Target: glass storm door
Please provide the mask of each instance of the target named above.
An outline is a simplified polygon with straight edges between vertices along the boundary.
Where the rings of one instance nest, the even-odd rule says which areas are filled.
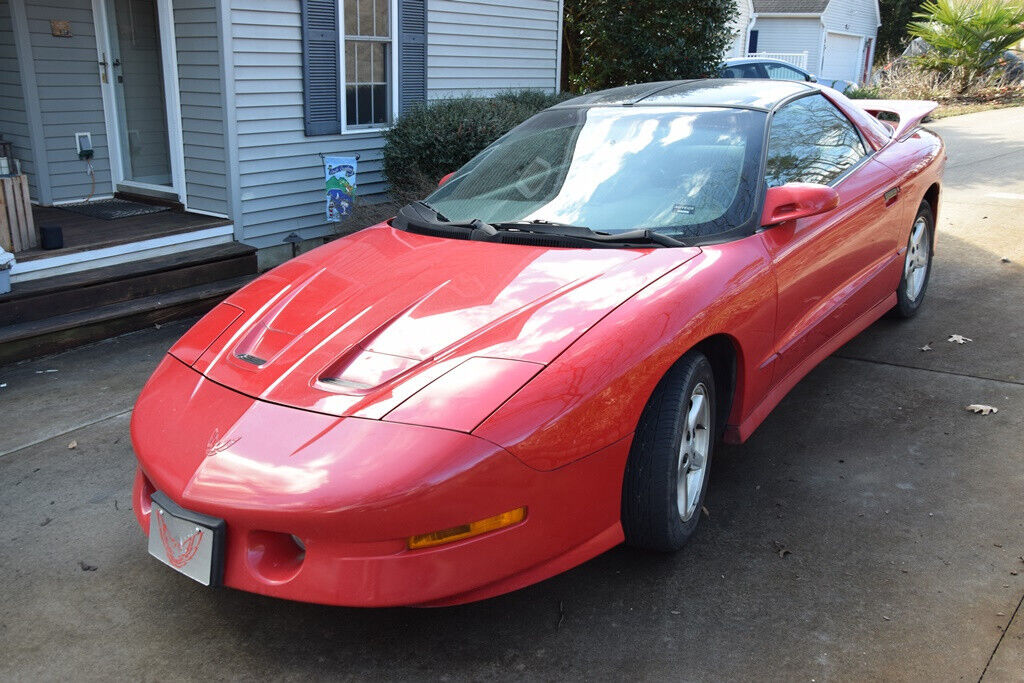
[[[156,0],[107,0],[111,55],[111,70],[120,138],[120,152],[125,182],[171,187],[172,180],[159,22]]]

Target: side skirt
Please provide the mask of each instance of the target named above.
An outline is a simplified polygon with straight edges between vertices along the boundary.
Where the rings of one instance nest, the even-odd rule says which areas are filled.
[[[778,383],[739,425],[727,425],[723,439],[725,443],[738,444],[746,440],[791,389],[817,365],[847,342],[880,318],[897,303],[897,293],[893,292],[844,328],[793,369],[787,376]]]

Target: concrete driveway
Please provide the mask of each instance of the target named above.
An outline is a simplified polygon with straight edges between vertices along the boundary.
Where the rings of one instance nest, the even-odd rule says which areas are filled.
[[[185,328],[178,323],[38,361],[0,369],[0,579],[0,675],[4,678],[439,678],[767,680],[1024,680],[1024,357],[1024,109],[968,115],[935,123],[949,145],[950,163],[940,220],[937,260],[925,308],[911,323],[882,320],[821,365],[790,394],[747,444],[718,452],[703,528],[685,552],[661,557],[620,547],[555,579],[490,601],[448,609],[354,610],[289,603],[233,591],[205,589],[149,558],[128,506],[133,460],[127,431],[132,401],[161,354]],[[1000,412],[983,417],[963,409],[974,402],[995,405]],[[974,340],[962,345],[945,341],[954,332]]]

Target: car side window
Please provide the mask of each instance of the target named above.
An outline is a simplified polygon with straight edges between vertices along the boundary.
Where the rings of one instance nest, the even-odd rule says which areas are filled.
[[[755,64],[739,64],[724,68],[721,73],[724,78],[758,78],[763,77],[758,72]]]
[[[793,80],[802,81],[806,80],[805,74],[796,69],[786,65],[771,63],[766,63],[763,65],[767,73],[768,78],[778,80]]]
[[[775,113],[771,125],[766,163],[766,181],[769,188],[791,182],[830,184],[867,154],[863,141],[854,126],[839,110],[822,95],[817,94],[792,101]]]

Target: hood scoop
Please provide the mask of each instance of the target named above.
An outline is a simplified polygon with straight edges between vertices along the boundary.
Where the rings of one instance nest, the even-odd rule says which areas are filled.
[[[237,359],[257,367],[262,366],[279,356],[296,338],[302,330],[290,324],[285,315],[290,306],[308,286],[316,280],[318,271],[290,289],[284,289],[279,297],[243,336],[234,349],[234,355]]]
[[[423,358],[412,357],[377,351],[370,348],[375,341],[398,321],[417,309],[421,304],[449,285],[449,281],[445,281],[387,320],[357,342],[322,374],[317,380],[329,390],[349,395],[362,396],[390,381],[395,379],[421,362]]]

